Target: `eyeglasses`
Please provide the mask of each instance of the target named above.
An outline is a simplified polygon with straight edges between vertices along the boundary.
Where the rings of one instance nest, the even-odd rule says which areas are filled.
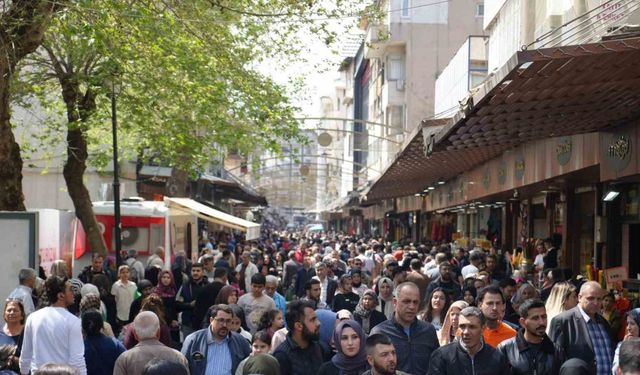
[[[232,323],[232,319],[214,318],[214,321],[221,325],[230,325]]]

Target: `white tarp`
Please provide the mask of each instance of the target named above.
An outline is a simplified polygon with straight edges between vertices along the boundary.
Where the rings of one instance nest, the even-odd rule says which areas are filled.
[[[204,220],[226,227],[246,232],[246,240],[253,240],[259,238],[260,234],[260,225],[226,213],[219,211],[188,198],[173,198],[165,197],[164,200],[166,205],[170,208],[192,213]]]

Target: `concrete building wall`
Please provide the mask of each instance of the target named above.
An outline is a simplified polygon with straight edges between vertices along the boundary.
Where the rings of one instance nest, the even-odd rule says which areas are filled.
[[[369,82],[369,120],[386,126],[371,126],[367,128],[373,136],[369,138],[368,164],[370,168],[368,176],[369,180],[375,179],[386,167],[400,150],[405,135],[409,133],[425,119],[434,116],[435,96],[435,81],[469,35],[483,35],[482,10],[483,0],[464,0],[436,4],[430,0],[392,0],[385,3],[389,12],[386,18],[378,24],[368,25],[365,53],[372,67]]]

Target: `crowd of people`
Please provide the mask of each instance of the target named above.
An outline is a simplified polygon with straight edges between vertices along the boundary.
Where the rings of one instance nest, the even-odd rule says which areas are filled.
[[[558,250],[541,242],[531,270],[519,269],[521,253],[502,252],[498,247],[485,250],[471,244],[467,249],[450,244],[391,244],[381,239],[319,234],[305,236],[264,232],[261,240],[248,242],[228,234],[202,242],[201,253],[193,260],[180,253],[166,258],[161,247],[144,264],[133,250],[127,251],[125,263],[117,267],[114,259],[94,253],[91,264],[73,278],[64,261],[56,261],[44,275],[32,269],[20,270],[17,288],[9,295],[4,308],[4,325],[0,335],[0,374],[163,374],[228,375],[257,374],[301,375],[488,374],[556,374],[625,375],[640,374],[640,310],[638,303],[558,266]]]

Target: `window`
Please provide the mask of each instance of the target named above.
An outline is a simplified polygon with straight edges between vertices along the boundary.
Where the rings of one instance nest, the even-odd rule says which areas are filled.
[[[402,0],[401,2],[402,6],[401,11],[401,16],[404,17],[410,17],[411,0]]]
[[[484,4],[482,3],[478,3],[476,7],[476,17],[483,17],[484,15]]]
[[[404,60],[402,56],[399,56],[389,56],[388,67],[389,67],[387,75],[389,81],[400,80],[405,79],[404,68]]]

